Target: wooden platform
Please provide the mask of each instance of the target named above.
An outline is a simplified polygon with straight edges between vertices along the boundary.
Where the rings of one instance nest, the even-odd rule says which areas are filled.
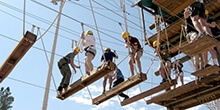
[[[166,107],[170,109],[185,109],[202,104],[216,99],[220,98],[220,74],[210,74],[212,75],[208,75],[201,78],[201,80],[193,81],[186,84],[177,88],[166,92],[151,98],[152,99],[147,100],[147,104],[155,103]]]
[[[216,45],[220,45],[220,42],[217,40],[209,36],[205,36],[191,43],[184,46],[180,49],[181,51],[182,52],[190,56],[195,56],[202,53],[203,52],[210,50],[212,48],[218,46]]]
[[[27,31],[20,41],[19,42],[11,53],[2,65],[0,69],[0,82],[2,82],[10,73],[16,65],[20,60],[32,46],[35,42],[37,37],[36,35],[28,31]],[[4,48],[6,47],[1,47]]]
[[[131,77],[127,80],[114,87],[108,91],[103,94],[102,94],[94,99],[92,101],[93,104],[97,105],[117,95],[138,84],[146,80],[147,78],[146,74],[142,73],[138,73],[138,74]]]
[[[66,99],[67,98],[73,94],[81,90],[92,83],[96,81],[104,76],[108,74],[116,69],[116,65],[113,62],[109,61],[107,62],[106,62],[102,65],[90,72],[90,75],[86,74],[86,75],[82,77],[78,80],[72,84],[70,85],[65,89],[61,92],[60,91],[57,95],[57,99],[58,98],[62,100]]]
[[[121,102],[121,106],[124,106],[132,103],[139,100],[151,95],[161,91],[165,89],[167,89],[176,84],[177,84],[177,81],[175,80],[171,80],[171,85],[168,81],[162,84],[160,84],[160,85],[155,87],[151,89],[141,93],[137,95],[127,99]]]
[[[195,73],[191,73],[191,75],[197,76],[197,77],[211,74],[218,74],[220,70],[220,67],[216,65],[212,66],[210,66],[202,70],[194,72]]]
[[[176,15],[182,11],[187,7],[196,1],[197,0],[153,0],[154,5],[155,4],[164,10],[171,15],[174,16]]]

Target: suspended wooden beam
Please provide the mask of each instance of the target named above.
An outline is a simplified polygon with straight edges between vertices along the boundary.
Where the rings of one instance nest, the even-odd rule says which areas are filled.
[[[147,79],[146,74],[142,73],[138,73],[138,74],[131,77],[127,80],[114,87],[108,91],[103,94],[102,94],[94,99],[92,101],[93,104],[97,105],[117,95],[138,84],[146,80]]]
[[[196,81],[196,80],[190,82],[184,85],[172,90],[168,91],[157,96],[150,98],[152,99],[147,100],[147,104],[156,103],[162,105],[163,105],[164,102],[174,98],[183,94],[186,94],[192,91],[194,91],[199,88],[204,87],[206,87],[207,84],[208,86],[210,82],[220,81],[220,74],[213,74],[211,75],[202,77],[201,80]]]
[[[215,47],[220,44],[220,42],[214,38],[213,38],[209,36],[205,36],[193,42],[186,45],[179,49],[182,51],[182,52],[190,56],[194,56],[199,54],[205,51],[207,51],[213,48],[214,47]]]
[[[110,61],[109,61],[107,62],[106,62],[97,68],[91,71],[89,76],[88,74],[87,74],[79,79],[75,82],[67,87],[57,94],[57,98],[61,99],[62,100],[63,100],[67,98],[77,92],[81,90],[94,82],[98,80],[104,76],[108,74],[116,69],[116,67],[115,63],[114,63]]]
[[[213,90],[211,90],[207,89],[210,91],[201,94],[199,93],[195,94],[197,95],[189,99],[182,101],[181,101],[177,103],[175,103],[173,107],[176,108],[186,109],[191,107],[199,105],[204,103],[209,102],[213,100],[219,99],[220,98],[220,94],[219,90],[220,92],[220,87],[217,88]]]
[[[153,94],[161,91],[165,89],[167,89],[176,84],[177,84],[177,81],[175,80],[171,80],[171,85],[168,81],[162,84],[160,84],[160,85],[155,87],[151,89],[141,93],[137,95],[127,99],[121,102],[121,106],[124,106],[139,100],[144,98]]]
[[[26,53],[31,47],[35,42],[37,37],[36,35],[28,31],[27,31],[19,42],[11,53],[2,65],[0,69],[0,83],[7,77],[16,65],[20,60]]]
[[[137,0],[136,2],[131,5],[131,7],[135,7],[133,6],[138,5],[138,3],[139,3],[143,0]]]
[[[196,1],[197,0],[153,0],[152,2],[156,5],[163,9],[164,10],[171,15],[174,16],[181,12],[182,11],[187,7]]]
[[[203,94],[205,94],[211,91],[215,91],[216,89],[220,88],[219,82],[214,85],[204,85],[204,87],[200,89],[198,89],[195,91],[188,92],[187,94],[184,94],[177,97],[175,97],[175,100],[171,100],[163,103],[163,106],[168,106],[174,104],[176,105],[177,103],[184,102],[188,100],[194,99],[194,98]]]
[[[206,68],[201,70],[202,71],[197,71],[193,73],[190,74],[196,76],[197,76],[197,77],[206,75],[215,74],[216,73],[217,75],[220,70],[220,67],[216,65],[213,66],[210,66]]]

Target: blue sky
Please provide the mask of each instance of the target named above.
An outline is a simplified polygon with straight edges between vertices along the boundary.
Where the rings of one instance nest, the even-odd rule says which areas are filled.
[[[93,62],[95,68],[103,63],[100,60],[102,53],[100,43],[97,32],[95,29],[95,25],[90,6],[89,0],[71,1],[67,0],[62,12],[63,14],[61,18],[60,27],[56,49],[52,73],[53,74],[55,83],[51,79],[51,84],[47,110],[69,110],[73,109],[110,110],[164,110],[167,108],[154,104],[148,105],[142,100],[136,102],[121,108],[118,97],[115,97],[97,106],[93,105],[88,92],[86,88],[82,90],[63,101],[56,98],[56,90],[55,85],[58,86],[62,77],[57,66],[57,61],[64,55],[72,50],[72,40],[78,41],[80,34],[82,30],[80,22],[85,23],[84,30],[92,30],[96,38],[97,46],[97,54]],[[2,87],[10,87],[12,94],[15,98],[15,100],[12,105],[13,106],[12,110],[38,110],[42,109],[45,87],[49,67],[43,48],[42,40],[38,40],[20,61],[9,75],[0,85]],[[123,23],[123,28],[125,28],[122,9],[120,6],[119,0],[100,0],[102,1],[96,1],[104,6],[102,6],[92,1],[92,3],[95,13],[96,20],[100,33],[101,42],[104,48],[109,47],[117,52],[120,58],[116,60],[116,65],[128,54],[127,50],[124,46],[124,42],[121,36],[121,29],[117,22]],[[0,48],[0,65],[2,64],[23,36],[23,14],[24,2],[20,0],[0,0]],[[38,37],[45,32],[57,15],[58,14],[54,10],[59,11],[59,5],[54,5],[48,0],[26,0],[25,27],[25,31],[31,31],[33,24],[40,28],[40,33],[38,33]],[[136,0],[126,0],[126,11],[128,12],[127,16],[129,20],[128,23],[128,30],[131,34],[139,39],[144,49],[144,53],[141,59],[143,72],[147,72],[153,58],[153,49],[142,44],[143,32],[141,32],[139,16],[139,8],[135,7],[130,7]],[[154,72],[158,69],[159,60],[156,58],[148,74],[148,80],[140,84],[140,86],[136,86],[124,92],[130,96],[130,97],[140,93],[140,87],[143,92],[144,91],[156,86],[161,82],[161,77],[154,76]],[[55,25],[53,25],[49,31],[42,37],[45,47],[47,51],[47,55],[50,59],[55,30]],[[93,99],[102,93],[102,78],[88,87],[92,95]],[[120,64],[119,67],[122,71],[127,79],[130,75],[128,58]],[[148,27],[153,23],[153,17],[149,13],[145,12],[146,27]],[[185,83],[193,80],[195,78],[185,71],[185,75],[184,79]],[[77,80],[82,76],[78,68],[77,73],[73,75],[72,82]],[[202,105],[190,109],[192,110],[207,110],[206,106]],[[189,65],[189,63],[184,63],[184,69],[192,73],[192,69]],[[79,61],[84,62],[84,53],[79,54]],[[151,31],[147,28],[147,35],[150,36],[155,33],[155,30]],[[84,75],[84,63],[80,63]],[[76,56],[75,62],[78,66],[78,59]],[[36,27],[34,33],[37,34],[37,30]],[[152,96],[157,95],[165,91],[163,91]],[[145,98],[146,100],[153,96]],[[104,7],[106,7],[112,10],[109,10]],[[108,83],[106,89],[108,88]]]

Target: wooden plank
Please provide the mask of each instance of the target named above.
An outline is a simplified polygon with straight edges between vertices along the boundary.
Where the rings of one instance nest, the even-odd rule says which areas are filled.
[[[214,100],[219,98],[220,88],[217,88],[217,89],[207,92],[203,94],[201,94],[191,99],[178,103],[174,105],[174,108],[182,108],[186,109],[190,107],[198,105]],[[218,97],[215,96],[218,95]],[[213,97],[214,96],[216,97]]]
[[[196,77],[207,75],[208,74],[209,75],[215,73],[217,73],[218,74],[220,70],[220,67],[216,65],[212,66],[210,66],[206,68],[201,70],[202,71],[197,71],[193,73],[190,74],[196,76],[198,76]]]
[[[163,102],[163,106],[167,106],[177,103],[190,99],[193,99],[191,98],[196,97],[202,94],[209,92],[218,88],[220,88],[220,85],[219,84],[215,84],[215,86],[208,84],[210,85],[204,85],[204,87],[200,89],[192,91],[187,93],[174,98],[176,100],[172,100],[167,102]]]
[[[92,83],[98,80],[104,76],[108,74],[116,69],[116,65],[113,62],[109,61],[107,62],[106,62],[97,68],[91,71],[89,76],[88,74],[87,74],[79,79],[80,80],[75,81],[74,83],[70,85],[62,91],[57,94],[57,98],[61,99],[62,100],[66,99],[67,98],[73,94],[77,92],[86,87]]]
[[[163,2],[163,0],[153,0],[152,2],[164,10],[168,13],[173,16],[177,15],[179,13],[187,7],[196,1],[197,0],[166,0],[166,2]]]
[[[97,105],[117,95],[130,88],[146,80],[147,79],[146,74],[142,73],[138,73],[138,74],[131,77],[127,80],[114,87],[108,91],[103,94],[102,94],[94,99],[92,101],[93,104]]]
[[[131,7],[134,7],[135,6],[143,0],[137,0],[136,2],[131,5]]]
[[[215,47],[220,44],[220,42],[217,40],[209,36],[204,36],[206,37],[203,37],[197,40],[182,47],[180,50],[184,53],[190,56],[195,56],[202,53],[202,52],[207,51],[214,47]]]
[[[202,80],[199,80],[198,79],[197,84],[195,80],[188,83],[173,90],[168,91],[157,96],[150,98],[152,99],[147,100],[147,104],[148,104],[164,101],[169,100],[180,95],[196,89],[202,87],[206,84],[214,80],[216,79],[214,78],[220,78],[220,74],[212,74],[214,75],[205,76],[202,78],[200,79]]]
[[[151,89],[141,93],[137,95],[125,100],[121,102],[121,106],[124,106],[139,100],[151,95],[158,92],[163,90],[166,89],[167,89],[176,84],[177,84],[177,81],[173,79],[172,81],[171,79],[171,85],[168,81],[162,84],[160,84],[160,85],[155,87]]]
[[[36,35],[28,31],[27,31],[19,42],[2,65],[0,69],[0,83],[7,77],[16,65],[27,52],[32,46],[35,42],[37,37]]]

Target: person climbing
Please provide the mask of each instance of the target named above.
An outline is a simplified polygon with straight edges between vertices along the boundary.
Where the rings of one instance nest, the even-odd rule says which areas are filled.
[[[190,17],[191,10],[190,12],[190,7],[187,7],[184,12],[184,17],[186,21],[186,37],[189,43],[191,43],[199,38],[198,36],[198,32],[195,28]],[[200,54],[193,57],[193,63],[196,70],[196,71],[200,70],[204,67],[204,63],[202,54]]]
[[[73,52],[70,52],[58,61],[58,66],[61,73],[63,77],[61,81],[59,88],[58,86],[58,91],[62,91],[62,89],[67,87],[69,84],[70,79],[71,75],[71,71],[68,64],[70,64],[74,71],[74,75],[76,72],[75,66],[76,68],[80,68],[80,66],[76,66],[74,63],[74,57],[80,52],[80,48],[79,47],[75,47]]]
[[[128,48],[130,47],[131,48],[131,52],[129,53],[130,55],[129,63],[131,72],[133,77],[134,73],[134,65],[132,65],[136,62],[139,69],[139,72],[142,72],[141,63],[140,59],[143,53],[143,49],[140,44],[138,39],[135,37],[130,36],[130,33],[125,31],[122,33],[122,37],[125,41],[125,47]]]
[[[198,36],[200,37],[204,36],[204,31],[205,33],[205,34],[210,36],[213,37],[213,35],[209,27],[207,26],[206,21],[205,8],[204,1],[202,0],[196,0],[196,2],[194,2],[191,6],[190,4],[191,11],[191,15],[190,15],[194,26],[199,33]]]
[[[153,42],[153,47],[155,48],[155,52],[154,52],[157,57],[158,55],[160,59],[159,70],[160,74],[162,78],[162,82],[159,84],[161,84],[169,80],[170,79],[171,81],[171,76],[170,78],[171,72],[171,58],[170,60],[171,56],[170,57],[169,52],[166,46],[160,46],[160,44],[157,40]]]
[[[183,85],[184,85],[183,76],[184,78],[183,70],[182,72],[183,64],[179,61],[181,60],[175,60],[172,66],[173,66],[175,74],[175,78],[177,81],[180,76],[180,80],[182,84]],[[176,87],[176,85],[174,85],[174,90]]]
[[[104,62],[111,61],[114,59],[112,58],[118,59],[118,57],[115,52],[111,52],[111,50],[108,46],[106,49],[105,47],[104,58],[102,54],[101,61],[101,63],[104,59]],[[112,83],[112,78],[113,72],[109,73],[108,75],[104,76],[103,85],[103,93],[105,92],[106,82],[108,78],[109,80],[109,89],[111,89]]]
[[[114,80],[113,87],[114,87],[123,82],[124,81],[124,77],[123,74],[119,68],[117,68],[115,74],[113,76],[113,80],[117,79],[116,80],[115,82]],[[123,93],[120,93],[119,96],[124,97],[124,101],[125,100],[129,98],[129,96]]]
[[[90,30],[89,29],[86,33],[86,35],[84,35],[84,30],[81,34],[81,39],[83,40],[82,43],[85,48],[84,47],[85,53],[85,60],[84,58],[85,68],[86,74],[90,75],[90,73],[93,69],[93,66],[92,61],[94,58],[96,54],[96,51],[95,38],[93,35],[93,32]],[[84,41],[85,39],[85,43]]]
[[[205,11],[207,18],[207,24],[210,28],[213,34],[218,41],[220,41],[220,37],[219,34],[220,36],[220,31],[216,25],[216,20],[215,19],[210,17],[209,14],[208,10]],[[208,52],[210,52],[213,64],[217,65],[217,55],[219,58],[220,49],[220,45],[218,45],[212,49],[210,49],[210,51]],[[218,57],[218,62],[220,62],[219,59]]]

